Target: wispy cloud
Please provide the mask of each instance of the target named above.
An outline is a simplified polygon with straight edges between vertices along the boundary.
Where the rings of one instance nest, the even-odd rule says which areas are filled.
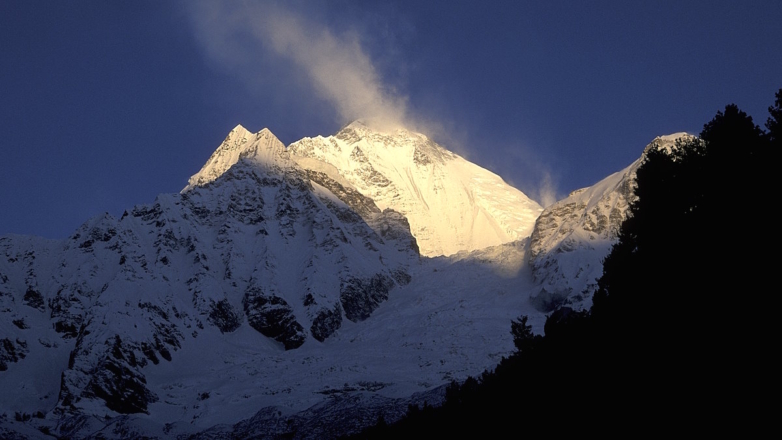
[[[537,189],[537,197],[535,198],[543,207],[547,207],[556,202],[559,198],[551,174],[548,172],[543,172],[543,176]]]
[[[560,200],[563,196],[558,189],[558,182],[560,177],[544,160],[522,141],[516,140],[509,142],[497,141],[492,150],[493,154],[488,162],[488,166],[508,183],[517,188],[545,208]]]
[[[252,90],[256,79],[252,72],[254,59],[266,57],[271,54],[285,60],[305,74],[308,84],[304,85],[332,104],[341,123],[346,123],[359,118],[382,129],[389,129],[405,125],[407,99],[385,86],[379,73],[367,53],[362,49],[360,35],[351,30],[335,33],[322,24],[270,2],[249,3],[208,1],[188,2],[190,15],[198,38],[210,58],[230,73],[234,73]]]

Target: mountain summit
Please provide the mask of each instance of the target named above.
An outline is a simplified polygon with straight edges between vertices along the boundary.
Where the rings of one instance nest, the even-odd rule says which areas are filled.
[[[202,186],[215,180],[240,160],[244,159],[253,162],[257,167],[280,170],[290,165],[284,146],[271,131],[265,128],[254,134],[238,124],[228,135],[222,143],[209,158],[200,171],[189,179],[188,184],[181,192],[185,192],[197,186]]]
[[[498,176],[443,148],[422,134],[400,129],[390,132],[377,131],[358,121],[350,124],[333,136],[325,137],[305,138],[288,146],[291,155],[300,158],[312,158],[334,166],[342,177],[352,184],[362,194],[374,200],[381,209],[392,208],[407,217],[422,255],[427,256],[450,255],[462,251],[471,251],[510,242],[529,236],[542,208],[520,191],[507,184]]]

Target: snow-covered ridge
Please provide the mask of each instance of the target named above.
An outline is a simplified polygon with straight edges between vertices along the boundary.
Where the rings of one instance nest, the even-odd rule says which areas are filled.
[[[536,282],[539,286],[532,296],[532,302],[539,310],[548,311],[565,303],[579,308],[588,308],[591,304],[592,294],[596,287],[596,281],[602,274],[602,261],[616,240],[621,224],[627,216],[628,209],[634,198],[636,171],[643,161],[645,153],[652,148],[662,148],[670,153],[677,140],[693,137],[686,133],[681,132],[658,137],[647,145],[641,157],[621,171],[614,173],[591,186],[574,191],[567,197],[546,208],[537,219],[530,241],[530,262]]]
[[[664,148],[668,151],[670,151],[679,139],[685,140],[695,137],[687,132],[678,132],[668,135],[659,136],[652,141],[647,147],[654,146]]]
[[[223,174],[240,160],[245,159],[252,162],[257,166],[263,168],[275,168],[280,169],[291,166],[284,145],[266,128],[254,134],[250,132],[241,125],[237,125],[210,157],[200,171],[191,177],[182,192],[186,192],[197,186],[202,186],[213,181]]]

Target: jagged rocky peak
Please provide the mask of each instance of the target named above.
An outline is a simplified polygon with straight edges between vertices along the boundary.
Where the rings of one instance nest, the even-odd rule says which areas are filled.
[[[256,133],[252,133],[241,125],[237,125],[228,135],[222,143],[210,157],[200,171],[191,177],[182,192],[187,191],[197,186],[202,186],[212,182],[238,162],[243,159],[268,170],[278,170],[289,168],[291,164],[284,145],[269,129],[265,128]]]

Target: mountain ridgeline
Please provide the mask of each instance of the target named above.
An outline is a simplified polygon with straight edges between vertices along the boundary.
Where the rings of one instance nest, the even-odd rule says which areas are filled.
[[[512,340],[503,329],[512,315],[528,308],[524,296],[511,294],[524,279],[525,240],[542,208],[492,173],[462,159],[422,135],[404,130],[384,134],[356,121],[330,138],[305,139],[286,148],[267,128],[255,134],[237,125],[179,194],[161,194],[153,203],[128,209],[118,219],[106,213],[92,218],[65,240],[12,236],[0,237],[0,410],[0,433],[43,430],[67,437],[103,436],[116,437],[189,435],[223,425],[224,435],[235,435],[246,420],[280,435],[273,420],[298,414],[297,430],[319,437],[353,425],[333,424],[321,427],[311,420],[341,408],[342,417],[372,407],[369,418],[350,429],[372,423],[379,412],[402,415],[409,400],[420,394],[433,403],[442,398],[442,385],[492,367],[502,355],[512,352]]]
[[[774,307],[750,307],[748,298],[764,298],[771,287],[773,258],[767,253],[768,239],[750,232],[736,236],[756,214],[730,208],[737,200],[750,209],[764,206],[774,193],[771,181],[774,153],[782,147],[782,93],[780,89],[763,130],[733,104],[728,106],[705,125],[699,137],[683,137],[671,145],[659,144],[648,147],[635,173],[633,197],[604,265],[591,308],[578,311],[566,305],[555,310],[546,321],[544,335],[534,335],[524,315],[510,324],[517,351],[492,370],[449,387],[441,407],[411,405],[406,417],[395,424],[378,423],[355,438],[399,438],[408,435],[494,437],[521,430],[527,433],[593,434],[626,434],[628,430],[665,435],[675,432],[763,435],[771,427],[772,411],[762,398],[776,378],[773,359]]]
[[[651,153],[660,150],[671,152],[676,142],[694,138],[686,133],[676,133],[672,135],[657,137],[646,147],[641,157],[624,169],[607,177],[590,187],[574,191],[567,197],[546,208],[538,218],[530,240],[529,263],[532,269],[535,282],[539,287],[531,294],[531,301],[540,311],[551,312],[563,305],[579,309],[587,309],[591,306],[592,296],[597,289],[597,280],[602,273],[602,261],[618,238],[621,226],[629,213],[629,205],[636,200],[635,192],[637,171]]]
[[[764,132],[732,105],[707,125],[699,138],[680,133],[655,139],[631,166],[544,209],[496,175],[465,160],[421,134],[402,129],[386,133],[355,121],[330,137],[305,138],[286,147],[267,128],[254,134],[237,125],[179,194],[161,194],[154,202],[129,209],[118,218],[98,214],[63,241],[21,236],[0,236],[0,437],[36,438],[48,435],[70,438],[330,438],[356,433],[380,420],[366,435],[386,435],[503,432],[507,421],[524,417],[546,427],[565,414],[572,421],[590,421],[596,415],[595,394],[609,397],[605,409],[642,424],[662,414],[644,406],[647,400],[676,394],[684,376],[696,391],[722,402],[694,370],[720,363],[724,340],[738,344],[748,331],[765,331],[770,318],[749,324],[731,306],[738,292],[762,291],[769,262],[757,262],[765,240],[727,238],[727,220],[750,220],[724,208],[726,200],[767,201],[770,189],[770,150],[779,146],[780,95]],[[698,401],[693,390],[670,408],[683,412],[687,403]],[[686,371],[671,367],[674,357],[683,361]],[[743,358],[757,360],[752,350],[740,349]]]

